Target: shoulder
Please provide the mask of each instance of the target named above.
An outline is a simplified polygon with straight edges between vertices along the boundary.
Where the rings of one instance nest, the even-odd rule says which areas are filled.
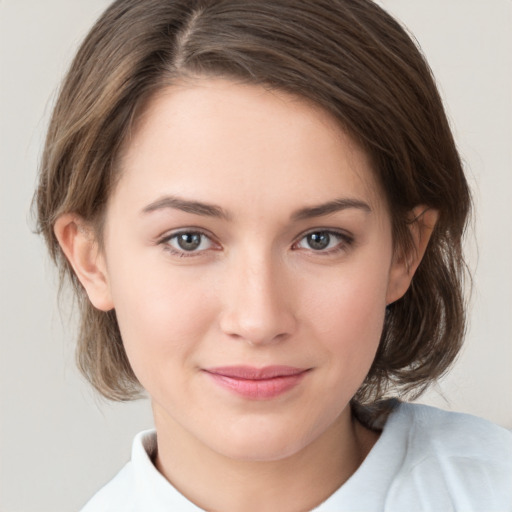
[[[507,511],[512,510],[512,433],[486,420],[466,414],[448,412],[428,406],[403,404],[390,419],[390,425],[400,436],[406,447],[403,461],[390,493],[412,504],[436,499],[436,506],[447,507],[446,510],[468,510]]]
[[[96,493],[79,512],[118,512],[122,510],[124,512],[134,512],[140,509],[138,505],[139,499],[137,488],[141,479],[147,479],[147,475],[157,471],[151,461],[152,455],[156,449],[156,432],[153,430],[147,430],[136,435],[133,441],[131,455],[131,459],[119,472],[116,476],[100,489]]]
[[[512,433],[487,421],[470,415],[448,412],[426,406],[393,402],[391,413],[385,422],[379,439],[356,472],[327,500],[314,511],[332,512],[346,511],[387,512],[512,512]]]
[[[394,420],[406,428],[409,451],[420,459],[433,453],[439,456],[472,458],[493,461],[509,467],[512,463],[512,433],[503,428],[484,419],[467,414],[450,412],[424,405],[403,403],[399,407]]]
[[[148,511],[157,512],[179,511],[200,512],[201,510],[180,493],[176,488],[159,473],[153,462],[157,447],[157,438],[155,429],[139,433],[135,438],[132,445],[131,460],[115,477],[94,495],[80,512],[144,512]]]
[[[126,512],[131,512],[134,508],[134,481],[132,467],[132,463],[128,462],[117,475],[97,492],[86,504],[81,510],[81,512],[114,512],[122,510]]]

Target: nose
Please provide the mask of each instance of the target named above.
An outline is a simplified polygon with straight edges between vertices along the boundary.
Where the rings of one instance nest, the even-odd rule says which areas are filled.
[[[281,341],[289,337],[296,329],[296,320],[293,306],[294,294],[287,281],[283,267],[275,262],[269,257],[259,256],[242,257],[231,266],[223,286],[224,293],[223,306],[220,321],[221,330],[230,337],[244,341],[251,345],[264,345]]]

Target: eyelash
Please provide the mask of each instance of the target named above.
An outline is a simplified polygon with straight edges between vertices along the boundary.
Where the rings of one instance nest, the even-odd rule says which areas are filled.
[[[158,244],[164,245],[164,249],[174,256],[182,258],[198,256],[207,250],[211,250],[211,248],[204,249],[199,251],[187,251],[183,249],[178,249],[169,244],[173,239],[177,239],[181,235],[201,236],[200,246],[206,238],[212,246],[217,244],[210,235],[198,229],[184,229],[165,236],[158,241]]]
[[[306,249],[317,255],[323,256],[327,256],[339,253],[345,251],[352,246],[354,242],[354,238],[346,232],[330,229],[316,228],[300,235],[297,242],[293,244],[292,248],[294,248],[309,236],[314,235],[326,235],[330,237],[335,237],[340,240],[335,246],[329,249],[325,250]]]
[[[327,256],[339,253],[345,251],[353,245],[354,239],[351,235],[337,230],[317,228],[304,233],[299,236],[297,240],[292,246],[292,250],[301,250],[297,246],[308,237],[312,235],[326,235],[329,237],[335,237],[339,239],[339,243],[335,246],[327,250],[321,249],[316,250],[312,248],[306,249],[317,255]],[[199,247],[203,243],[204,239],[208,239],[211,245],[217,244],[210,235],[200,230],[192,229],[185,229],[162,237],[157,243],[164,246],[164,249],[173,255],[181,258],[192,257],[196,257],[209,250],[220,250],[209,247],[198,251],[194,250],[189,251],[182,249],[178,249],[170,245],[171,240],[178,239],[179,235],[201,236]]]

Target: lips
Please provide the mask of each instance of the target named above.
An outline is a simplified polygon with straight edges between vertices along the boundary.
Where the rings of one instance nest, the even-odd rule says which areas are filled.
[[[310,370],[310,369],[299,368],[287,366],[270,366],[262,368],[258,368],[247,366],[229,366],[227,367],[219,367],[204,369],[203,372],[219,386],[235,394],[245,398],[259,400],[268,400],[284,394],[298,385]]]

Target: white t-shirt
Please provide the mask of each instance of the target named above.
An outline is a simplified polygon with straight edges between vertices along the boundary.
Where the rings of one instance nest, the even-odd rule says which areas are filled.
[[[389,417],[377,442],[356,472],[313,512],[512,512],[512,433],[485,420],[464,414],[452,413],[431,407],[403,403],[397,406]],[[202,510],[185,498],[158,472],[150,459],[156,448],[156,431],[146,431],[137,435],[133,444],[131,461],[87,503],[81,512],[201,512]]]

